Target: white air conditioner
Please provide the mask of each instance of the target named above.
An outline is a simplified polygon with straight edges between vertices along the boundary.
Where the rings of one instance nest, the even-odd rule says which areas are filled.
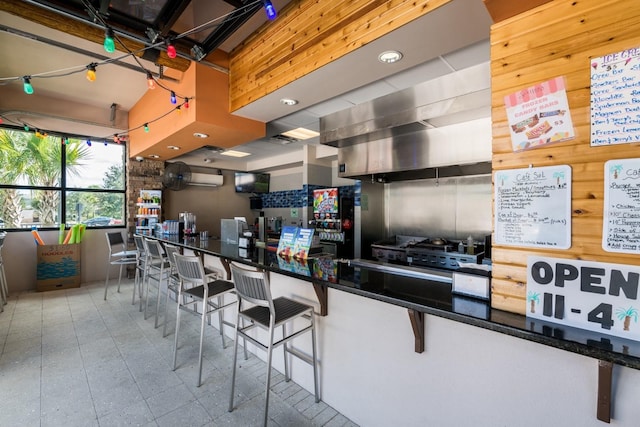
[[[211,187],[220,186],[223,184],[223,175],[213,174],[195,173],[191,173],[191,180],[188,185],[203,186],[213,186]]]

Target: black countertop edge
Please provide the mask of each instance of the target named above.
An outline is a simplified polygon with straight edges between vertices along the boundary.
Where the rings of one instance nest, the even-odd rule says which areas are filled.
[[[485,311],[486,318],[456,312],[451,309],[445,309],[414,301],[409,297],[396,297],[320,279],[281,268],[268,262],[267,250],[263,250],[263,259],[237,256],[237,246],[231,245],[236,250],[222,249],[219,241],[205,242],[201,244],[196,240],[179,240],[175,238],[144,236],[156,239],[188,249],[284,275],[315,284],[386,303],[500,333],[596,359],[606,361],[634,369],[640,369],[640,342],[625,339],[530,318],[522,315],[491,308],[489,301],[479,300],[462,296],[452,295],[454,301],[465,301]],[[613,347],[620,347],[622,351],[614,351]],[[332,310],[328,307],[329,316]],[[630,351],[635,354],[625,354]],[[406,327],[410,327],[409,320]]]

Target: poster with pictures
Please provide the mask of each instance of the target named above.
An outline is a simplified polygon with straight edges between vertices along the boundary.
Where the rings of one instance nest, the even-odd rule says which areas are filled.
[[[591,106],[591,146],[603,146],[627,143],[640,142],[640,46],[605,55],[591,60],[591,92],[590,96]]]
[[[277,254],[284,257],[289,257],[293,256],[295,248],[296,239],[298,234],[298,227],[292,226],[284,226],[282,228],[277,249]]]
[[[551,143],[563,141],[574,138],[575,134],[567,100],[564,77],[558,77],[522,90],[504,97],[513,151],[519,151],[539,147]]]

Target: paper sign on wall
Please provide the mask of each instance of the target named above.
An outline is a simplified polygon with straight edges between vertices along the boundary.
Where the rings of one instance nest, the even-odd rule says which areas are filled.
[[[627,253],[640,254],[640,159],[614,159],[606,162],[604,171],[605,177],[605,191],[603,221],[602,247],[605,251]]]
[[[596,58],[591,61],[591,146],[600,146],[636,142],[640,142],[640,46]]]
[[[638,289],[640,277],[640,267],[636,266],[533,256],[528,258],[527,275],[527,299],[526,316],[634,340],[640,340],[640,326],[638,322],[640,313],[640,302],[638,298]]]
[[[497,171],[494,179],[495,185],[495,243],[499,244],[556,249],[568,249],[571,245],[571,168],[567,165]]]
[[[553,79],[509,95],[504,98],[512,143],[513,150],[518,151],[542,146],[549,143],[567,140],[575,136],[566,94],[564,77],[557,77]]]

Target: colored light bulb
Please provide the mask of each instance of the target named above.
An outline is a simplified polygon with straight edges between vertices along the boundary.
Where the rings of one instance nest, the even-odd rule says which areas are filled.
[[[171,104],[176,104],[177,102],[177,100],[176,95],[174,91],[171,91],[170,100]]]
[[[274,20],[277,16],[277,12],[270,0],[263,0],[263,6],[264,6],[267,17],[270,20]]]
[[[148,89],[155,89],[156,85],[156,83],[153,77],[150,72],[147,72],[147,81]]]
[[[87,67],[86,77],[88,81],[92,82],[96,80],[96,64],[94,63],[90,64]]]
[[[105,34],[105,38],[103,44],[105,51],[109,53],[113,53],[115,50],[114,34],[112,29],[108,28],[107,27]]]
[[[167,47],[167,56],[170,58],[176,58],[177,54],[177,52],[175,47],[173,44],[169,43]]]
[[[34,92],[33,88],[30,82],[30,78],[26,76],[24,77],[23,78],[23,89],[26,94],[33,94]]]
[[[189,108],[189,98],[185,98],[184,104],[183,104],[186,110],[187,109]]]
[[[149,127],[147,123],[145,123],[143,127],[145,133],[146,131],[148,134],[149,130]]]
[[[89,146],[89,148],[92,144],[91,140],[87,139],[86,142],[87,146]]]

